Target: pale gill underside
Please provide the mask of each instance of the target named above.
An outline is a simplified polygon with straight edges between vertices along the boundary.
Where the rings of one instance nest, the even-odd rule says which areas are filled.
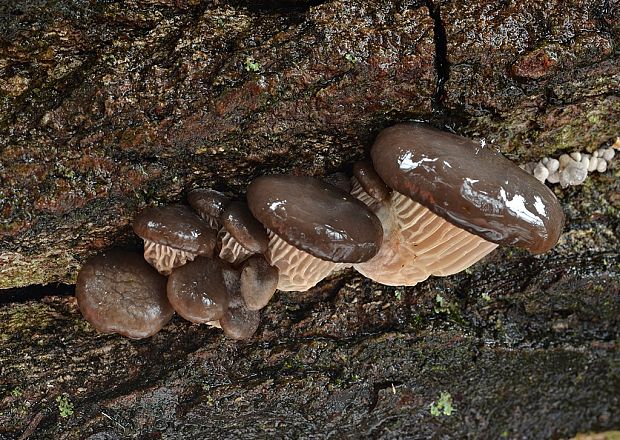
[[[365,276],[385,285],[414,285],[432,275],[443,276],[454,274],[470,266],[496,248],[497,244],[492,243],[455,226],[435,214],[420,204],[393,190],[389,201],[374,209],[384,228],[384,241],[377,255],[367,262],[355,264],[354,268]],[[362,201],[370,206],[365,199],[370,196],[360,197],[355,194]]]
[[[169,275],[173,269],[182,266],[188,261],[193,261],[196,256],[196,254],[191,253],[153,242],[149,240],[144,240],[144,259],[162,275]]]
[[[322,260],[292,246],[271,231],[268,231],[270,240],[266,257],[270,265],[278,267],[279,273],[279,277],[277,289],[284,291],[305,291],[311,288],[330,274],[335,271],[352,265],[344,263],[336,263]]]
[[[234,265],[240,263],[249,257],[252,254],[238,242],[229,232],[220,229],[220,237],[221,249],[219,255],[220,258]]]

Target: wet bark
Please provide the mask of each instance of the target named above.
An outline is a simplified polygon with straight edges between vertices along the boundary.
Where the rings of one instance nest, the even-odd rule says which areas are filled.
[[[140,246],[127,227],[133,215],[147,204],[179,202],[195,186],[213,187],[238,197],[253,176],[283,172],[320,175],[347,168],[364,154],[379,129],[399,121],[422,119],[472,137],[481,137],[517,162],[573,151],[592,151],[617,137],[620,114],[619,4],[613,1],[497,2],[435,1],[227,2],[177,1],[82,2],[25,0],[19,4],[0,5],[0,289],[0,389],[0,438],[146,438],[263,437],[352,436],[426,438],[560,438],[620,426],[620,269],[618,265],[620,188],[617,167],[590,179],[585,185],[556,191],[568,218],[564,234],[555,250],[538,258],[504,248],[466,272],[404,289],[379,286],[349,271],[306,293],[278,294],[265,311],[256,338],[244,344],[227,341],[215,330],[190,325],[177,318],[160,334],[143,342],[96,334],[81,318],[70,294],[77,269],[89,255],[112,245]],[[454,413],[440,405],[441,392],[449,394]]]

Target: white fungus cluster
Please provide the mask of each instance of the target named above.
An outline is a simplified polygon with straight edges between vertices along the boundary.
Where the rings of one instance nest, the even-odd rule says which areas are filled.
[[[575,185],[579,185],[583,183],[589,173],[596,172],[602,173],[606,171],[609,164],[614,158],[616,153],[615,150],[620,149],[620,137],[616,141],[610,148],[601,148],[595,151],[591,154],[587,153],[574,152],[570,154],[562,154],[558,159],[546,157],[538,162],[530,162],[521,166],[525,171],[532,175],[541,182],[548,182],[552,184],[559,183],[562,188]]]

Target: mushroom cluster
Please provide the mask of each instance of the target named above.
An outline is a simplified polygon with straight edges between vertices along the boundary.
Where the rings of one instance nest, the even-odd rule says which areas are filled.
[[[556,244],[563,224],[563,212],[553,193],[542,183],[494,151],[465,138],[419,123],[396,125],[381,131],[371,149],[371,161],[356,162],[350,179],[340,172],[322,179],[304,176],[276,175],[259,177],[249,184],[245,202],[232,200],[213,189],[194,189],[187,196],[190,207],[179,205],[147,208],[134,218],[133,231],[144,240],[144,259],[131,252],[112,250],[88,260],[78,275],[76,294],[81,313],[101,332],[116,332],[135,339],[154,335],[176,312],[189,321],[221,328],[226,336],[235,339],[249,339],[259,326],[260,311],[277,291],[306,291],[332,273],[350,266],[375,281],[389,285],[414,285],[432,275],[450,275],[470,266],[501,244],[515,245],[540,254]]]
[[[579,185],[584,183],[589,173],[597,172],[604,173],[616,155],[616,150],[620,150],[620,138],[617,138],[614,144],[607,148],[600,148],[591,153],[573,152],[569,154],[562,154],[558,159],[546,157],[537,162],[529,162],[522,166],[524,170],[542,182],[547,182],[553,184],[559,183],[562,188]]]

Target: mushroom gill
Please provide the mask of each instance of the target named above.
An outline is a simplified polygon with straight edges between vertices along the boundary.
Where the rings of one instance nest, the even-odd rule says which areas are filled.
[[[385,285],[414,285],[432,275],[443,276],[456,273],[467,268],[496,248],[497,244],[489,242],[449,223],[420,204],[399,193],[394,191],[388,200],[375,212],[382,223],[384,230],[383,244],[377,255],[367,262],[354,264],[354,268],[363,275]]]

